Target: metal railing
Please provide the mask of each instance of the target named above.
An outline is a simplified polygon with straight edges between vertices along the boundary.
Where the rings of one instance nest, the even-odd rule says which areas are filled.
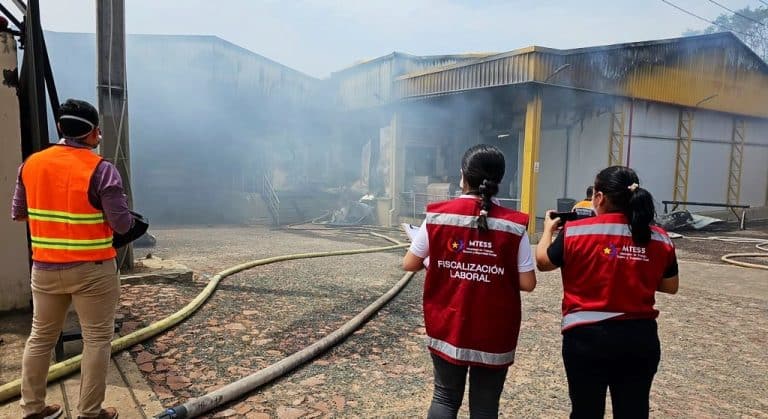
[[[410,191],[401,193],[399,209],[400,209],[400,216],[408,217],[416,219],[422,219],[425,217],[426,207],[429,203],[443,201],[455,198],[460,195],[453,195],[443,194],[437,195]],[[520,199],[516,198],[495,198],[501,206],[519,211]]]
[[[272,184],[272,183],[267,175],[263,175],[263,185],[261,193],[266,203],[272,217],[275,225],[279,225],[279,221],[280,201]]]

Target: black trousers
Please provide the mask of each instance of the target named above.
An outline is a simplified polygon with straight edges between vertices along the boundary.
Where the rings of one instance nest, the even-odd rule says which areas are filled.
[[[574,419],[593,418],[604,418],[606,390],[610,388],[614,419],[635,418],[648,418],[650,388],[660,360],[660,345],[655,320],[608,320],[596,323],[574,327],[564,333],[562,353],[568,381],[572,410],[570,417]]]
[[[469,403],[470,417],[474,419],[489,418],[498,418],[499,401],[503,388],[508,368],[493,369],[476,366],[461,366],[450,363],[431,353],[434,369],[434,388],[433,399],[427,415],[428,419],[455,419],[463,399],[466,380],[468,370],[470,379],[469,392]]]

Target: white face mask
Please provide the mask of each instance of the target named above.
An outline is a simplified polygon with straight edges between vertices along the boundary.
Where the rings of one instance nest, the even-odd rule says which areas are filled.
[[[460,178],[459,187],[462,191],[464,187],[463,177],[463,173],[460,169]]]

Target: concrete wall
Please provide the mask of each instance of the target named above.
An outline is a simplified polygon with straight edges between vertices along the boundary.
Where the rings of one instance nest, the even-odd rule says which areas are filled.
[[[24,308],[28,308],[31,296],[29,284],[29,259],[25,224],[12,221],[8,212],[10,205],[3,205],[0,220],[0,291],[0,311]],[[21,147],[18,102],[15,89],[2,83],[0,87],[0,194],[4,203],[9,204],[14,190],[18,167],[21,162]],[[6,33],[0,33],[0,70],[14,70],[17,66],[16,43],[12,36]]]

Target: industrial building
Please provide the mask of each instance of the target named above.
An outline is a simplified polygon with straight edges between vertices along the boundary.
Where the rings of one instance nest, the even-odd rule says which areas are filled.
[[[210,220],[268,220],[299,221],[295,203],[286,202],[271,215],[257,214],[270,206],[250,205],[252,193],[263,193],[265,178],[285,197],[353,183],[379,197],[379,223],[396,224],[399,216],[418,218],[427,202],[453,192],[458,184],[458,165],[462,151],[478,141],[498,144],[509,158],[502,196],[505,203],[540,216],[561,198],[579,199],[599,169],[613,163],[633,166],[658,200],[670,200],[765,205],[768,179],[768,66],[733,34],[720,34],[567,50],[534,46],[507,52],[425,56],[393,53],[340,70],[325,80],[313,78],[213,36],[130,35],[127,44],[136,204],[158,221],[191,220],[204,214]],[[49,49],[62,96],[95,97],[93,60],[95,52],[92,34],[48,33]],[[200,159],[215,154],[231,159],[229,166],[209,168]],[[188,200],[188,205],[169,214],[168,201]],[[192,177],[198,180],[194,185],[178,180]],[[231,202],[232,208],[223,208],[215,202]],[[214,190],[220,196],[194,192]],[[303,215],[317,214],[307,208]]]
[[[127,43],[133,181],[136,207],[157,224],[184,223],[295,222],[344,202],[327,190],[343,185],[375,195],[377,222],[387,226],[423,217],[425,203],[454,195],[458,186],[460,158],[466,147],[481,142],[499,145],[507,157],[507,171],[500,195],[503,203],[539,217],[564,198],[580,199],[599,169],[619,163],[637,169],[644,187],[653,193],[661,210],[661,200],[745,204],[762,208],[768,204],[768,65],[731,33],[566,50],[534,46],[498,54],[489,53],[425,56],[394,53],[343,69],[320,81],[213,36],[129,35]],[[61,96],[96,100],[95,38],[88,34],[47,33],[48,49]],[[0,310],[26,307],[29,301],[27,251],[23,243],[24,226],[6,219],[0,223],[1,235],[20,239],[4,241],[0,256],[4,269],[0,282],[9,291],[0,300]],[[10,197],[20,157],[17,110],[3,114],[2,191]],[[2,67],[10,71],[17,67],[15,41],[9,34],[0,34],[8,47],[0,56]],[[14,87],[2,85],[0,100],[16,103]]]
[[[524,211],[541,217],[546,209],[555,207],[559,198],[580,198],[600,168],[616,164],[632,166],[659,203],[663,200],[691,201],[765,206],[768,195],[768,65],[731,33],[566,50],[559,50],[535,46],[411,72],[392,73],[394,55],[334,75],[344,104],[357,104],[357,112],[379,99],[390,98],[375,110],[379,120],[390,119],[379,128],[381,182],[391,202],[388,224],[396,223],[398,216],[418,217],[423,210],[423,201],[435,198],[428,193],[429,184],[458,184],[460,154],[471,144],[482,142],[500,145],[509,159],[502,195]],[[343,80],[367,80],[363,83],[347,83]]]
[[[153,223],[235,223],[247,221],[270,222],[271,216],[261,204],[260,192],[266,177],[283,191],[326,179],[317,173],[328,173],[330,151],[325,146],[331,112],[323,107],[323,84],[319,80],[214,36],[180,35],[128,35],[126,41],[132,164],[133,190],[136,209],[150,217]],[[49,54],[61,98],[76,97],[96,103],[96,43],[94,34],[46,32]]]

